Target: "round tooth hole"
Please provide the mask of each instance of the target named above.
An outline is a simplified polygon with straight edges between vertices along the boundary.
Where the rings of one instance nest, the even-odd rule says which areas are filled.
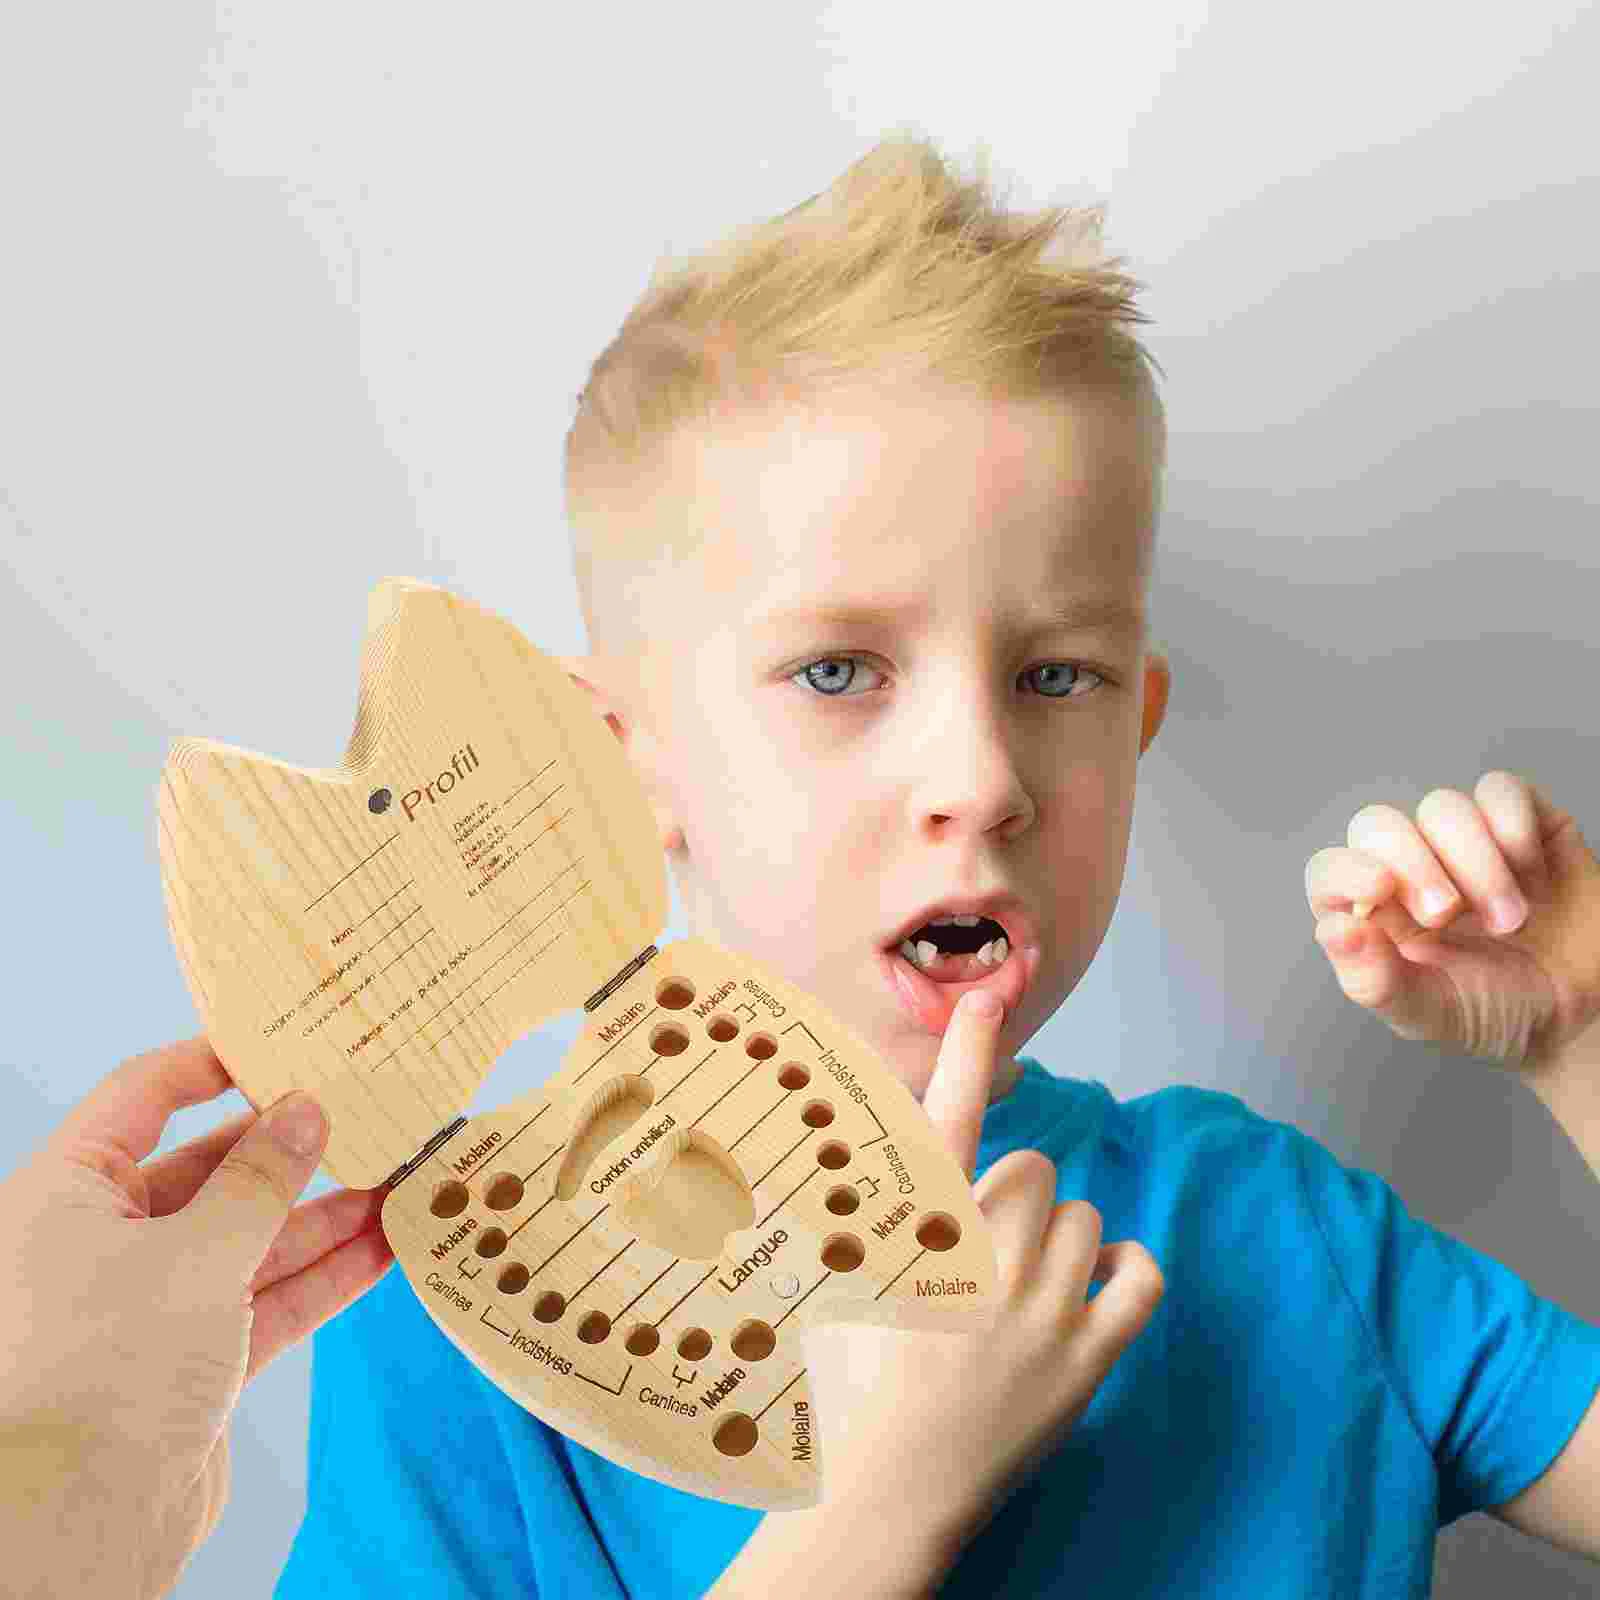
[[[834,1119],[834,1112],[830,1103],[824,1100],[816,1100],[808,1103],[802,1111],[802,1121],[808,1126],[815,1128],[827,1127]]]
[[[757,1444],[758,1432],[754,1419],[743,1413],[733,1413],[722,1419],[713,1433],[713,1443],[722,1454],[735,1457],[746,1455]]]
[[[442,1218],[451,1218],[461,1213],[466,1207],[469,1197],[466,1185],[458,1180],[447,1180],[438,1184],[435,1188],[430,1206],[433,1215]]]
[[[683,1052],[689,1044],[689,1036],[681,1026],[670,1022],[661,1025],[653,1031],[650,1040],[650,1047],[658,1056],[675,1056]]]
[[[822,1263],[832,1271],[841,1273],[856,1270],[864,1259],[864,1247],[858,1236],[848,1233],[837,1233],[829,1236],[824,1242],[820,1256]]]
[[[529,1270],[523,1263],[513,1263],[502,1270],[496,1281],[498,1290],[507,1294],[516,1294],[522,1292],[527,1286],[530,1276]]]
[[[778,1075],[780,1085],[789,1090],[801,1089],[811,1080],[808,1068],[801,1063],[792,1061],[784,1064]]]
[[[625,1342],[625,1348],[628,1353],[637,1357],[644,1357],[653,1354],[660,1344],[659,1332],[653,1324],[640,1323],[631,1330]]]
[[[682,1009],[688,1007],[694,999],[695,991],[693,984],[689,980],[678,977],[670,977],[661,981],[656,988],[655,995],[657,1004],[666,1009]]]
[[[490,1210],[508,1210],[520,1203],[524,1192],[523,1180],[513,1172],[503,1172],[493,1175],[485,1188],[484,1203]]]
[[[850,1161],[850,1149],[848,1145],[838,1140],[830,1140],[819,1146],[816,1159],[819,1165],[827,1170],[836,1170],[844,1167]]]
[[[836,1185],[828,1190],[825,1200],[826,1207],[831,1212],[838,1215],[848,1215],[858,1208],[860,1201],[859,1191],[852,1185]]]
[[[685,1360],[699,1361],[709,1353],[712,1347],[711,1335],[701,1327],[688,1329],[680,1339],[677,1346],[677,1354]]]
[[[747,1038],[745,1049],[747,1055],[756,1060],[765,1060],[776,1054],[778,1048],[777,1041],[768,1033],[754,1033]]]
[[[961,1237],[960,1225],[955,1218],[944,1212],[930,1212],[920,1221],[916,1230],[917,1241],[930,1251],[946,1251],[953,1247]]]
[[[737,1036],[739,1030],[737,1022],[730,1016],[724,1013],[716,1013],[707,1024],[707,1031],[713,1039],[719,1042],[726,1042]]]
[[[491,1258],[502,1253],[506,1247],[508,1237],[505,1231],[498,1227],[489,1227],[480,1232],[475,1243],[475,1251],[480,1257]]]
[[[555,1323],[563,1315],[566,1304],[565,1298],[558,1291],[548,1290],[542,1293],[534,1306],[534,1315],[537,1320],[546,1323]]]
[[[736,1329],[729,1342],[734,1353],[742,1360],[753,1362],[764,1360],[772,1353],[776,1345],[775,1331],[766,1323],[756,1319],[752,1319],[743,1323]]]
[[[595,1310],[585,1315],[578,1325],[577,1334],[580,1340],[588,1344],[600,1344],[608,1338],[611,1330],[611,1320],[602,1312]]]

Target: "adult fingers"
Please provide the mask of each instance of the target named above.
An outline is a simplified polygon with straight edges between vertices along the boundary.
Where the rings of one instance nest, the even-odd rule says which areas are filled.
[[[79,1143],[110,1145],[122,1151],[136,1164],[149,1155],[159,1141],[167,1120],[175,1110],[212,1099],[234,1085],[203,1033],[129,1057],[103,1079],[72,1108],[45,1144],[63,1154]]]
[[[248,1110],[143,1166],[149,1202],[149,1214],[152,1218],[170,1215],[186,1204],[245,1130],[256,1121],[256,1113]]]
[[[297,1196],[316,1171],[327,1137],[327,1122],[313,1098],[297,1090],[279,1099],[238,1138],[188,1205],[168,1220],[180,1222],[195,1253],[213,1257],[222,1252],[242,1286],[254,1276],[282,1227]],[[308,1111],[310,1121],[299,1120]]]
[[[340,1189],[293,1208],[250,1283],[251,1293],[260,1293],[280,1280],[293,1275],[360,1234],[381,1225],[381,1212],[388,1190],[382,1187],[371,1190]]]
[[[283,1278],[254,1298],[250,1353],[245,1374],[246,1383],[282,1351],[299,1342],[371,1287],[393,1262],[393,1252],[380,1228],[374,1227],[359,1234],[299,1272]]]

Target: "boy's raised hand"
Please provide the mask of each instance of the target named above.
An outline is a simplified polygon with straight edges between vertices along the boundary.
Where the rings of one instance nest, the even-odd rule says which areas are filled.
[[[1056,1169],[1038,1150],[1018,1150],[993,1163],[973,1193],[991,1228],[997,1256],[1000,1309],[994,1325],[968,1334],[834,1323],[806,1329],[802,1336],[818,1417],[824,1503],[863,1498],[894,1528],[885,1535],[938,1552],[947,1564],[983,1528],[1008,1492],[1070,1431],[1123,1351],[1143,1330],[1165,1293],[1163,1276],[1151,1254],[1135,1239],[1102,1245],[1099,1211],[1081,1198],[1055,1205]],[[975,1168],[981,1125],[993,1077],[1001,1018],[974,1014],[970,999],[957,1006],[943,1039],[923,1108],[970,1179]],[[1092,1280],[1105,1284],[1094,1300],[1085,1302]],[[908,1518],[920,1524],[914,1537],[901,1530]]]
[[[1577,1039],[1600,1027],[1600,865],[1571,814],[1552,804],[1536,784],[1495,769],[1480,777],[1471,797],[1455,789],[1433,789],[1416,807],[1415,822],[1394,806],[1378,803],[1361,808],[1349,823],[1346,847],[1326,847],[1309,858],[1304,880],[1318,938],[1347,997],[1381,1017],[1396,1034],[1485,1058],[1529,1077],[1559,1070]]]

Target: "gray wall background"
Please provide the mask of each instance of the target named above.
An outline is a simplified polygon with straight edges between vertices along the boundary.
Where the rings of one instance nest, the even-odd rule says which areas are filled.
[[[0,839],[8,877],[0,1171],[4,1173],[117,1061],[200,1027],[166,934],[154,842],[153,786],[173,737],[202,734],[309,765],[336,765],[352,728],[367,591],[387,573],[443,582],[504,613],[547,652],[584,650],[559,503],[560,442],[587,365],[642,288],[655,257],[800,203],[897,121],[914,119],[957,155],[988,136],[1014,205],[1108,202],[1108,240],[1144,280],[1173,432],[1154,620],[1176,672],[1167,725],[1144,761],[1125,892],[1098,961],[1028,1051],[1129,1098],[1178,1080],[1226,1089],[1391,1181],[1412,1211],[1503,1261],[1578,1315],[1600,1321],[1600,1187],[1532,1093],[1484,1064],[1404,1044],[1345,999],[1313,938],[1302,871],[1370,800],[1402,807],[1499,765],[1535,778],[1600,841],[1597,742],[1596,174],[1592,116],[1600,17],[1581,4],[1277,6],[1252,0],[1103,7],[840,5],[536,8],[185,2],[153,9],[65,3],[10,12],[0,37],[0,551],[0,630],[12,691],[0,703]],[[265,1600],[302,1514],[310,1344],[285,1355],[248,1389],[236,1418],[232,1503],[176,1593]],[[1440,1538],[1437,1595],[1566,1597],[1595,1588],[1596,1568],[1477,1516]],[[525,1094],[559,1065],[577,1018],[521,1039],[469,1111]],[[163,1151],[245,1108],[234,1092],[172,1119]]]

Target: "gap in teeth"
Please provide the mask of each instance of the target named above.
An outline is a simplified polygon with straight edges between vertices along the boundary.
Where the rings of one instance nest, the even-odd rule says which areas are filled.
[[[912,941],[907,939],[900,942],[899,951],[910,963],[925,971],[941,961],[957,961],[969,959],[964,955],[945,956],[931,940]],[[1005,960],[1009,950],[1008,942],[1003,933],[970,954],[970,958],[986,967],[996,966]],[[933,918],[930,925],[957,920],[952,918]],[[961,925],[974,926],[979,918],[974,917]]]

